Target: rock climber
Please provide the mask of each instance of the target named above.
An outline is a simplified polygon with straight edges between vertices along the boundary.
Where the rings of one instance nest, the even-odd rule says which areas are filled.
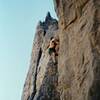
[[[56,62],[56,56],[58,56],[58,52],[57,54],[58,50],[58,43],[59,41],[53,37],[51,37],[50,40],[48,48],[48,52],[49,54],[52,58],[54,62],[55,64]]]
[[[54,37],[52,37],[51,36],[50,41],[48,48],[48,52],[50,56],[51,54],[56,52],[55,49],[56,44],[55,41]]]
[[[56,44],[55,48],[56,52],[56,56],[58,56],[59,50],[59,39],[57,38],[55,38],[55,42]]]

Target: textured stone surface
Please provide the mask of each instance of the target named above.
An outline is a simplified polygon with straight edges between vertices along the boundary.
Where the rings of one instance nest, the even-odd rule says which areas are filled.
[[[24,87],[22,98],[22,100],[100,100],[100,0],[54,0],[55,10],[59,19],[58,24],[57,21],[52,18],[49,13],[48,13],[44,22],[39,22],[39,23],[34,41],[32,53],[31,62],[29,70]],[[52,60],[49,56],[46,48],[49,42],[50,37],[58,34],[60,42],[58,60],[58,64],[55,66]]]
[[[27,76],[24,86],[22,97],[22,100],[36,100],[38,99],[36,98],[40,98],[38,100],[47,100],[46,99],[47,98],[49,98],[49,100],[51,95],[54,95],[53,97],[57,98],[55,96],[55,95],[54,91],[56,91],[56,89],[55,85],[57,85],[58,79],[57,72],[58,74],[57,69],[57,65],[54,65],[51,58],[50,57],[48,53],[48,51],[47,47],[49,43],[50,38],[56,34],[57,34],[58,27],[58,23],[57,20],[53,19],[50,14],[49,11],[46,17],[44,22],[42,22],[40,21],[37,26],[36,32],[33,45],[32,53],[31,57],[30,66]],[[53,74],[49,75],[48,74],[50,70],[52,73]],[[51,87],[52,88],[55,87],[52,91]],[[41,98],[46,98],[44,99],[43,99]],[[57,100],[55,99],[53,99],[53,100]],[[46,93],[47,91],[47,95]],[[49,83],[51,84],[48,84]],[[41,96],[42,94],[42,97]]]
[[[99,91],[100,85],[100,39],[100,32],[99,28],[100,14],[100,0],[54,0],[55,5],[55,9],[59,18],[59,25],[60,35],[59,33],[60,43],[59,57],[58,64],[58,71],[59,73],[58,82],[60,90],[60,99],[63,100],[100,100],[100,89]]]
[[[52,59],[53,58],[50,58],[46,66],[47,66],[45,70],[46,70],[41,83],[38,84],[40,85],[39,88],[37,83],[37,85],[38,89],[36,90],[38,91],[37,94],[36,94],[34,99],[32,100],[60,100],[59,94],[57,90],[58,80],[58,75],[57,64],[55,65]],[[42,79],[40,77],[37,79]]]

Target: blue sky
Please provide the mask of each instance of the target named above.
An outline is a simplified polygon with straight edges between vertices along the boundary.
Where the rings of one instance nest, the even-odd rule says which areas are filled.
[[[55,10],[54,12],[53,0],[0,0],[0,100],[21,100],[21,96],[23,87],[25,80],[26,75],[28,71],[30,58],[32,47],[33,40],[36,26],[39,20],[41,20],[43,21],[45,17],[47,12],[50,11],[52,16],[55,17],[56,17]]]

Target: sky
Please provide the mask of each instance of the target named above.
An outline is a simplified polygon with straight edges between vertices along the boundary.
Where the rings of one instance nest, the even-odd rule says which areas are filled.
[[[53,1],[54,0],[0,0],[0,100],[21,100],[21,98],[23,87],[27,73],[29,68],[29,64],[31,55],[32,45],[34,37],[36,26],[39,20],[41,20],[43,21],[48,11],[50,11],[51,14],[55,19],[56,15],[54,10]]]

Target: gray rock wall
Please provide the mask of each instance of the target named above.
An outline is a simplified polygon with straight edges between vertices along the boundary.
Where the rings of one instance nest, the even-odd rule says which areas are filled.
[[[63,100],[100,100],[100,89],[99,91],[100,83],[100,71],[99,73],[100,67],[100,32],[99,28],[100,14],[100,0],[54,0],[55,6],[55,11],[56,11],[59,18],[59,27],[60,33],[59,31],[60,45],[59,55],[58,66],[58,71],[59,73],[58,82],[60,90],[60,99]]]
[[[56,35],[58,30],[58,24],[57,20],[52,18],[49,12],[46,17],[44,22],[42,22],[40,21],[37,26],[36,32],[33,45],[32,53],[31,57],[30,66],[25,83],[24,85],[22,97],[22,100],[48,100],[46,99],[50,100],[51,96],[53,96],[53,98],[57,98],[59,97],[55,97],[56,93],[57,93],[58,96],[57,90],[56,92],[56,87],[58,80],[58,67],[57,63],[55,66],[54,62],[53,62],[51,57],[49,56],[47,47],[49,44],[50,39],[51,37]]]
[[[48,13],[44,22],[39,22],[34,40],[31,59],[30,66],[27,76],[23,91],[22,98],[22,100],[100,100],[100,47],[100,27],[99,29],[100,21],[100,0],[54,0],[55,10],[59,19],[59,21],[58,22],[49,15],[51,14]],[[47,46],[51,37],[57,35],[55,36],[59,36],[60,43],[59,48],[59,54],[57,60],[58,64],[54,64],[53,60],[52,59],[48,54]]]

